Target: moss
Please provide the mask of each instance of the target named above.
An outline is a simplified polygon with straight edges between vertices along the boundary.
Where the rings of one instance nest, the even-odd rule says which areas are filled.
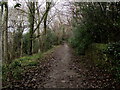
[[[30,63],[26,64],[29,66],[35,66],[39,63],[37,62],[32,60],[28,62]]]
[[[95,43],[91,45],[90,45],[88,49],[86,51],[86,56],[89,57],[94,64],[94,65],[98,66],[98,67],[106,70],[114,75],[116,79],[120,81],[120,65],[116,66],[118,65],[112,65],[110,61],[113,61],[113,60],[114,59],[110,58],[111,57],[106,54],[102,52],[108,48],[108,44],[105,44]],[[114,61],[115,62],[115,59]]]
[[[8,77],[8,73],[12,72],[10,73],[12,73],[12,77],[15,79],[20,79],[21,77],[21,73],[22,75],[23,69],[24,67],[35,66],[37,65],[39,60],[42,56],[42,54],[40,53],[36,53],[38,54],[35,54],[31,56],[26,56],[13,60],[13,62],[12,63],[8,65],[4,64],[2,67],[2,73],[3,71],[2,76],[3,77],[2,80],[5,81],[6,81],[9,76]]]
[[[104,67],[103,66],[105,67],[108,66],[106,60],[107,62],[107,58],[106,53],[105,55],[102,51],[107,48],[108,45],[106,44],[94,43],[90,45],[86,51],[86,53],[87,57],[91,57],[90,58],[96,66]]]
[[[108,46],[108,44],[95,43],[96,44],[94,44],[97,49],[102,50],[106,49]]]
[[[7,80],[9,77],[9,73],[12,73],[12,77],[15,79],[20,79],[22,75],[21,75],[24,69],[24,67],[28,67],[27,68],[34,66],[37,66],[39,62],[42,62],[42,59],[40,58],[42,58],[46,55],[53,52],[53,51],[56,47],[60,47],[58,46],[53,46],[55,47],[51,49],[46,52],[42,53],[33,54],[32,56],[26,56],[18,58],[14,60],[13,61],[11,64],[7,65],[8,64],[3,64],[2,67],[2,79],[3,81],[7,81]]]

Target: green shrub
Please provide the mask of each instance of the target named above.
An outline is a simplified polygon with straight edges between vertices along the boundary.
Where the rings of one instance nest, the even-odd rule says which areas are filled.
[[[15,79],[19,80],[17,79],[21,79],[23,70],[19,67],[18,67],[12,70],[12,75]]]
[[[38,62],[34,61],[29,61],[28,66],[35,66],[39,63]]]
[[[2,65],[2,80],[5,81],[7,80],[9,71],[10,71],[8,65],[4,65],[6,64]]]
[[[16,79],[20,79],[21,77],[22,70],[21,66],[21,62],[18,60],[13,61],[10,65],[8,65],[4,64],[2,67],[2,80],[5,81],[9,78],[9,76],[11,76]],[[10,74],[11,74],[12,75],[10,75]],[[10,78],[11,78],[12,77],[10,77]]]
[[[40,57],[41,59],[42,54],[40,53],[36,54],[32,55],[34,56],[26,56],[19,58],[15,60],[10,64],[8,65],[6,64],[2,65],[2,77],[3,81],[6,81],[9,77],[10,72],[12,77],[13,76],[14,79],[20,79],[22,76],[23,68],[29,66],[36,66],[38,63],[37,59],[38,60]]]
[[[111,71],[115,73],[112,73],[115,75],[118,80],[120,80],[120,42],[115,42],[117,43],[112,43],[108,45],[107,49],[104,50],[104,53],[107,55],[108,59],[109,64],[110,62],[111,67]]]
[[[78,54],[85,54],[85,51],[87,48],[92,42],[91,36],[86,29],[86,27],[84,26],[78,26],[74,28],[73,36],[72,37],[69,41],[70,43],[73,47],[74,48],[75,48]]]
[[[52,48],[52,46],[57,44],[57,42],[58,44],[57,37],[54,32],[50,31],[52,30],[47,30],[46,36],[43,36],[44,40],[43,39],[44,43],[44,51],[46,51],[51,48]]]
[[[94,47],[99,50],[102,51],[107,49],[108,45],[109,44],[98,43],[93,44],[96,45]]]
[[[26,57],[22,57],[17,60],[19,60],[23,61],[24,60],[30,60],[32,58],[29,56],[24,56]]]
[[[87,58],[88,56],[89,58],[94,64],[94,65],[98,66],[102,68],[104,67],[104,68],[108,67],[108,65],[106,61],[107,60],[106,53],[105,55],[102,51],[106,48],[107,48],[107,44],[99,43],[92,43],[92,44],[88,46],[88,48],[85,53]]]
[[[111,64],[119,65],[120,63],[120,42],[116,42],[116,43],[109,44],[107,49],[103,51],[105,52],[104,53],[108,55],[111,59],[110,63],[111,61]]]
[[[30,41],[29,34],[31,33],[27,33],[23,35],[23,55],[29,55],[30,45],[30,43],[29,45]],[[36,38],[35,40],[36,35],[34,33],[33,36],[33,53],[37,53],[38,51],[39,46],[40,46],[37,40]]]
[[[21,64],[19,60],[16,60],[12,62],[9,67],[12,69],[16,68],[17,67],[21,67]]]
[[[36,53],[38,54],[35,54],[29,58],[32,60],[37,60],[41,58],[42,57],[42,53]]]

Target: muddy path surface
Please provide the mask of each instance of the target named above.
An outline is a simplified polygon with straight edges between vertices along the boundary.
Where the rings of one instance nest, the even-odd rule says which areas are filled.
[[[53,50],[53,51],[48,54],[43,58],[42,58],[44,62],[39,63],[36,67],[32,67],[26,70],[24,71],[26,71],[23,75],[22,79],[17,81],[11,81],[11,86],[5,89],[12,88],[17,88],[21,89],[26,88],[24,89],[39,88],[120,88],[120,84],[116,82],[115,78],[114,80],[111,74],[104,72],[104,70],[98,68],[93,66],[90,61],[90,57],[86,57],[84,56],[80,57],[75,55],[73,51],[69,46],[69,45],[65,43],[66,44],[60,45]]]
[[[47,74],[42,85],[43,85],[44,88],[120,88],[120,84],[116,82],[116,81],[111,74],[102,69],[100,69],[97,67],[93,66],[90,60],[90,57],[86,57],[84,56],[80,57],[75,55],[72,49],[69,45],[65,43],[66,44],[59,46],[61,47],[56,48],[56,49],[53,54],[53,58],[54,58],[53,62],[51,64],[50,70]]]
[[[65,44],[63,45],[56,50],[54,54],[54,59],[55,59],[53,63],[52,64],[51,70],[50,71],[47,76],[47,78],[46,78],[44,83],[44,87],[49,88],[58,88],[77,87],[78,85],[78,81],[80,86],[81,78],[77,78],[79,77],[78,73],[76,73],[76,71],[71,69],[71,64],[70,66],[71,62],[70,63],[71,59],[71,54],[69,46],[66,44]]]

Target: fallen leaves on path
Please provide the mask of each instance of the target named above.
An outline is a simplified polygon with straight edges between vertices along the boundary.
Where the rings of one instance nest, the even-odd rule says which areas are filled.
[[[44,58],[42,58],[42,62],[40,62],[37,66],[28,68],[24,68],[24,71],[22,75],[23,75],[21,80],[15,80],[11,81],[11,86],[10,84],[9,88],[17,88],[21,89],[23,88],[27,89],[36,88],[120,88],[120,84],[116,82],[116,81],[112,76],[109,72],[108,74],[105,70],[100,69],[97,67],[96,67],[90,62],[88,57],[82,57],[74,55],[74,53],[70,47],[66,44],[65,44],[58,47],[52,52],[48,53],[50,54],[45,54]]]

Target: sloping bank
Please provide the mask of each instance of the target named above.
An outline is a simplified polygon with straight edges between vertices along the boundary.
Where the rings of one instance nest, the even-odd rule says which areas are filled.
[[[94,43],[90,45],[89,45],[87,49],[85,50],[85,54],[83,55],[79,55],[75,54],[76,59],[73,60],[78,69],[76,69],[78,73],[82,74],[81,73],[81,71],[80,71],[82,66],[86,68],[87,71],[83,71],[84,73],[85,78],[84,83],[87,83],[83,85],[85,86],[83,87],[96,88],[116,88],[116,89],[120,88],[120,78],[119,80],[120,76],[119,77],[120,73],[120,69],[119,71],[120,66],[119,66],[120,64],[117,63],[119,60],[116,61],[114,57],[114,59],[112,59],[113,56],[109,54],[108,53],[109,50],[112,46],[108,44]],[[117,50],[114,49],[116,52],[118,49]],[[111,52],[113,52],[112,50]]]
[[[27,56],[16,59],[9,65],[5,65],[5,63],[2,67],[2,80],[3,84],[2,82],[3,89],[12,88],[36,88],[36,85],[37,87],[37,88],[42,86],[40,82],[45,78],[42,77],[45,77],[46,73],[49,72],[50,62],[51,59],[52,61],[52,54],[54,50],[58,47],[60,46],[55,46],[55,47],[51,49],[44,53],[38,53],[31,56]],[[39,85],[37,85],[38,84],[34,82],[39,82]]]
[[[100,68],[109,72],[112,73],[114,78],[119,82],[120,82],[120,52],[119,54],[120,50],[120,43],[105,44],[101,44],[95,43],[91,45],[90,45],[87,51],[86,52],[87,57],[91,57],[90,58],[93,62],[94,64]]]

